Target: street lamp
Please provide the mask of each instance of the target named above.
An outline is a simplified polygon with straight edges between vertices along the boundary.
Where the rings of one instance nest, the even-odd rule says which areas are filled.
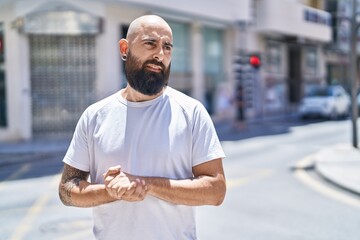
[[[357,95],[358,86],[357,81],[357,40],[359,25],[359,23],[357,23],[357,14],[360,14],[360,13],[357,12],[357,0],[353,0],[352,3],[352,7],[351,30],[351,37],[350,60],[350,69],[351,85],[351,89],[352,115],[351,113],[352,119],[351,118],[352,126],[352,141],[353,147],[357,148],[358,146],[357,131],[357,120],[358,116]]]

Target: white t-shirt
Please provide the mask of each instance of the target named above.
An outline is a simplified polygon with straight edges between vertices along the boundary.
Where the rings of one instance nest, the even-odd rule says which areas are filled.
[[[141,176],[152,176],[176,179],[193,178],[192,167],[211,160],[225,157],[214,127],[210,117],[201,103],[167,86],[163,94],[155,99],[144,102],[130,102],[123,98],[119,92],[105,99],[90,106],[83,114],[78,123],[71,143],[63,161],[73,167],[90,173],[90,179],[92,183],[104,183],[102,174],[111,166],[121,165],[122,171]],[[109,239],[144,240],[197,239],[196,233],[194,207],[173,204],[148,195],[143,201],[137,202],[116,201],[108,204],[104,204],[93,209],[94,219],[94,233],[97,239]]]

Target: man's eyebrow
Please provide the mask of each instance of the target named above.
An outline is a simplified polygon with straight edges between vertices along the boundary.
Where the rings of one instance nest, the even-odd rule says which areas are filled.
[[[148,41],[154,42],[158,41],[154,38],[149,37],[145,37],[140,40],[144,41]]]
[[[173,44],[169,42],[165,42],[164,46],[165,45],[168,46],[173,47]]]
[[[143,41],[157,42],[158,40],[155,38],[150,37],[146,36],[147,37],[144,37],[140,40]],[[166,43],[164,45],[168,46],[173,47],[173,44],[170,42],[164,42]]]

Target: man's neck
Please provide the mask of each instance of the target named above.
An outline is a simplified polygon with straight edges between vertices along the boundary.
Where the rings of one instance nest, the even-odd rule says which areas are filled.
[[[151,100],[156,98],[162,94],[164,92],[165,88],[160,92],[158,94],[150,96],[148,95],[143,94],[139,92],[134,89],[128,84],[121,92],[122,97],[128,101],[133,102],[142,102]]]

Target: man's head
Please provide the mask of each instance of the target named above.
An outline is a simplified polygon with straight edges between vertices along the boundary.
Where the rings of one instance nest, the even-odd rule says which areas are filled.
[[[168,83],[171,65],[172,45],[172,32],[170,27],[165,20],[158,16],[154,15],[145,15],[134,20],[129,27],[126,39],[121,39],[119,43],[121,56],[125,61],[125,73],[129,84],[132,88],[141,93],[150,96],[158,94]]]

